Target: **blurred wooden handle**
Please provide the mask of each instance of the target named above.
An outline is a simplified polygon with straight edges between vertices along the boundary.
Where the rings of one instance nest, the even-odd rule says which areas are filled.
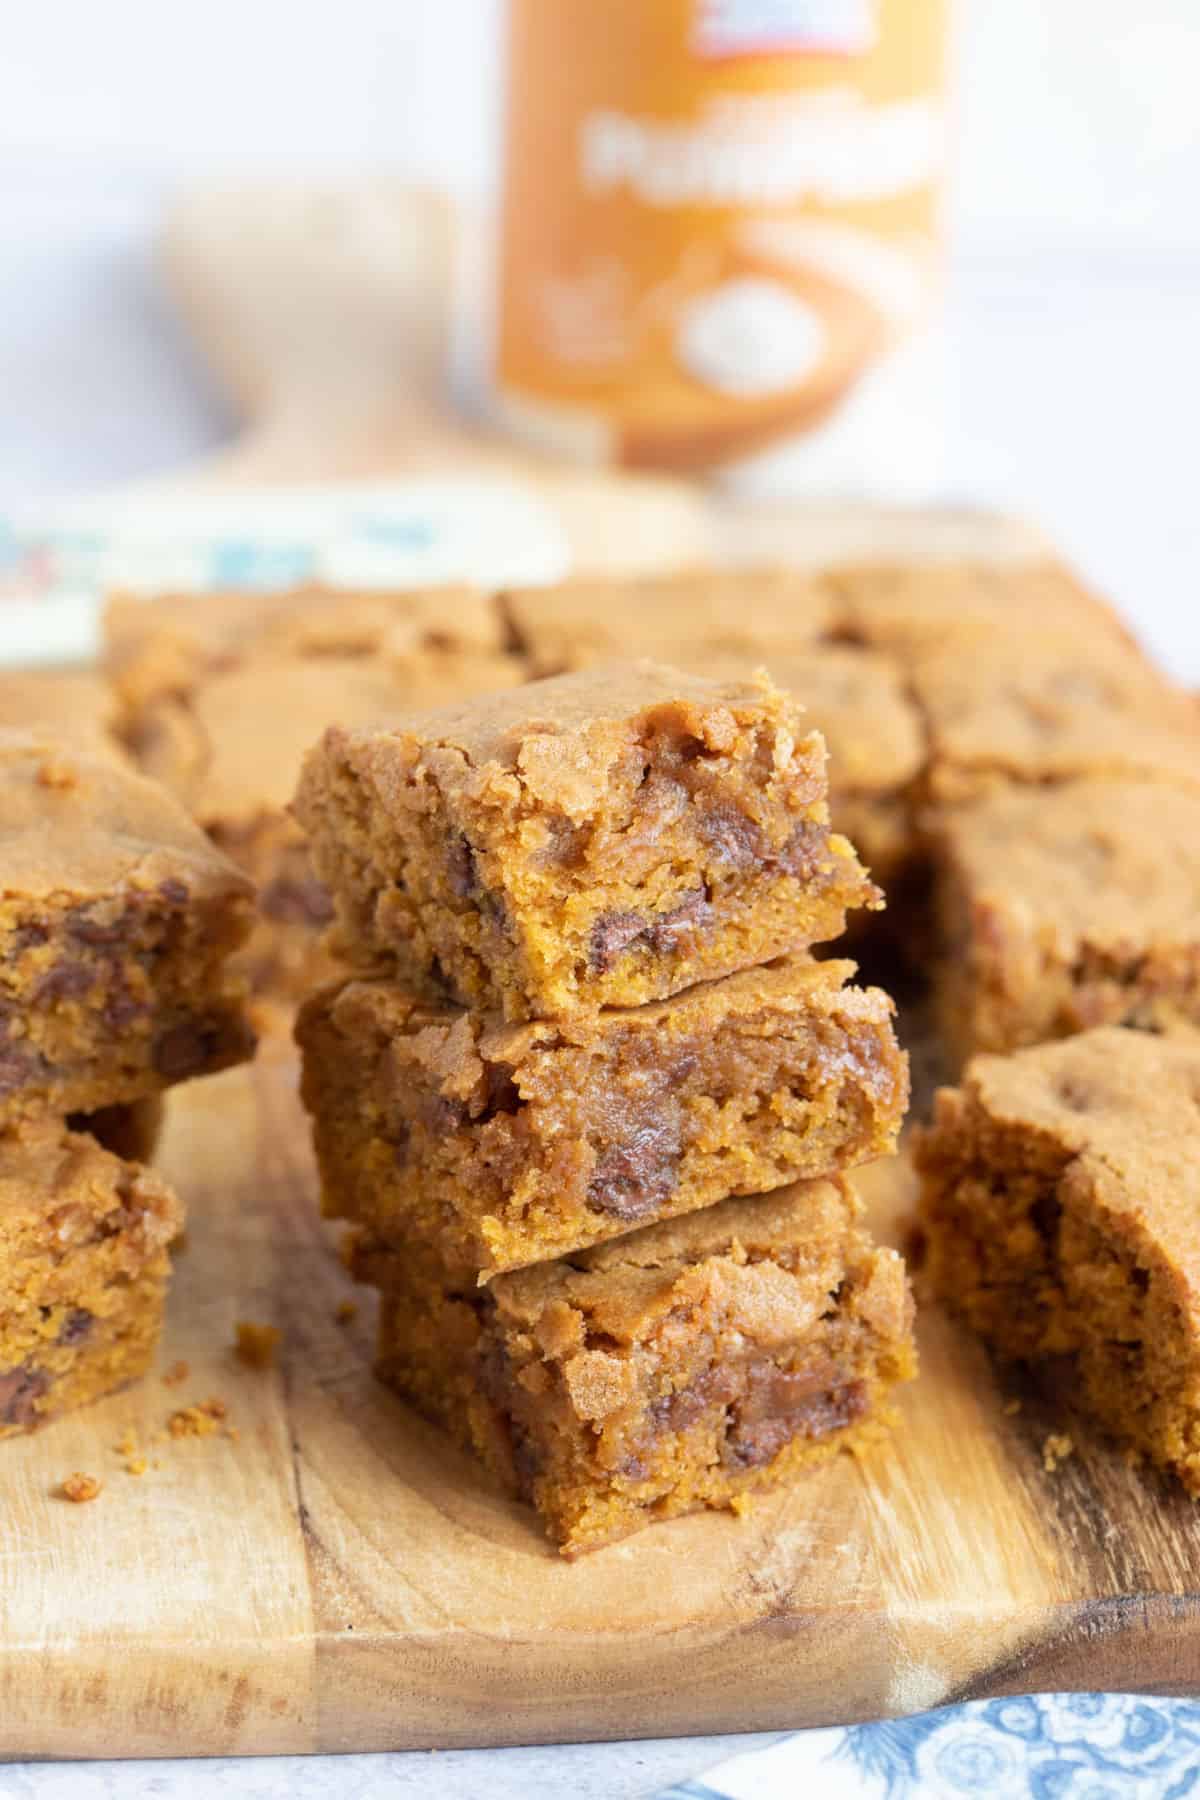
[[[453,418],[447,401],[446,369],[456,224],[450,203],[440,196],[383,180],[327,189],[258,185],[198,194],[180,205],[166,230],[161,256],[167,285],[201,350],[245,423],[239,443],[187,477],[187,485],[249,485],[436,471],[519,480],[531,484],[564,524],[576,563],[594,569],[670,567],[706,559],[713,549],[710,510],[702,491],[683,481],[566,466],[514,450]]]
[[[452,416],[447,394],[446,369],[456,233],[461,227],[447,198],[382,179],[332,187],[256,184],[199,193],[180,204],[166,231],[161,252],[166,283],[201,350],[244,422],[239,441],[205,465],[155,484],[156,491],[392,476],[421,470],[527,482],[561,520],[577,567],[614,573],[684,566],[718,557],[753,557],[812,564],[843,557],[1027,555],[1045,548],[1039,535],[1013,521],[964,509],[922,510],[842,504],[735,505],[681,479],[576,467],[526,454]]]

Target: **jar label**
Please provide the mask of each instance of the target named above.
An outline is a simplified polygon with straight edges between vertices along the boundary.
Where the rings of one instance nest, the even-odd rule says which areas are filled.
[[[709,468],[827,424],[860,394],[887,384],[889,366],[927,319],[937,268],[937,200],[944,150],[944,0],[608,0],[510,0],[510,74],[492,377],[500,414],[527,438],[632,465]]]

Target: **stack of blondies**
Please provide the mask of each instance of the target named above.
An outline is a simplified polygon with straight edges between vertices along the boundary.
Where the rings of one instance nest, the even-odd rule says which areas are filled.
[[[900,1258],[870,1241],[845,1170],[892,1149],[907,1100],[907,1071],[884,993],[851,985],[852,964],[812,956],[842,932],[848,911],[880,904],[850,842],[829,827],[824,745],[798,706],[763,677],[716,681],[644,662],[609,665],[368,729],[331,728],[306,760],[295,809],[336,910],[334,945],[352,968],[304,1004],[297,1028],[328,1213],[352,1221],[351,1266],[381,1292],[380,1364],[383,1377],[471,1448],[510,1491],[532,1500],[567,1555],[604,1543],[647,1522],[703,1506],[745,1506],[751,1492],[878,1431],[889,1388],[912,1373],[911,1302]]]
[[[0,833],[4,871],[0,902],[0,1436],[21,1431],[106,1393],[145,1371],[158,1337],[169,1270],[168,1247],[182,1226],[182,1207],[168,1186],[135,1159],[152,1150],[159,1094],[177,1082],[241,1061],[253,1047],[238,988],[226,975],[226,960],[252,929],[253,890],[169,795],[125,766],[100,717],[108,699],[86,676],[29,677],[0,690]]]

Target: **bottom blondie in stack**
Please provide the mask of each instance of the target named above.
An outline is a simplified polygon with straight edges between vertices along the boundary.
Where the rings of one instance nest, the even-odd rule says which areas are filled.
[[[809,947],[838,936],[849,908],[878,902],[850,844],[829,829],[822,740],[804,730],[801,711],[764,681],[715,683],[646,664],[597,670],[367,732],[330,731],[307,761],[297,805],[318,874],[335,896],[342,951],[364,971],[308,1000],[297,1027],[328,1213],[352,1220],[351,1268],[381,1291],[380,1374],[474,1451],[509,1490],[533,1500],[566,1554],[598,1546],[647,1522],[703,1506],[741,1506],[747,1493],[878,1432],[889,1388],[913,1373],[911,1302],[900,1258],[870,1243],[845,1169],[892,1149],[908,1093],[887,996],[850,985],[853,964],[813,961]]]
[[[226,980],[225,961],[250,932],[253,891],[169,797],[96,746],[70,750],[58,734],[0,731],[0,839],[5,873],[0,898],[0,1436],[32,1428],[52,1416],[99,1397],[145,1371],[158,1335],[169,1272],[168,1247],[183,1225],[182,1207],[167,1185],[135,1159],[152,1148],[158,1096],[173,1083],[241,1061],[253,1047],[237,989]]]

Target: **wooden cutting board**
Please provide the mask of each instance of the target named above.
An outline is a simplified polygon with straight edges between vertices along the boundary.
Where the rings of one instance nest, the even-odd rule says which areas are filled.
[[[1191,1692],[1200,1684],[1200,1533],[1195,1508],[1074,1426],[1077,1451],[1052,1474],[1043,1469],[1043,1444],[1064,1418],[998,1378],[977,1347],[931,1308],[920,1318],[922,1376],[903,1396],[896,1435],[859,1463],[846,1458],[757,1504],[746,1520],[715,1514],[665,1524],[569,1565],[548,1547],[531,1512],[492,1495],[474,1465],[372,1380],[370,1295],[348,1326],[335,1315],[352,1290],[321,1223],[291,1050],[270,1045],[257,1064],[174,1095],[161,1162],[190,1205],[187,1250],[179,1260],[160,1372],[136,1389],[5,1447],[0,1537],[0,1756],[116,1756],[471,1746],[792,1727],[909,1712],[953,1698],[1075,1687]],[[154,1441],[176,1406],[221,1397],[239,1437]],[[237,1319],[277,1323],[285,1333],[278,1367],[259,1373],[238,1365],[230,1349]],[[895,1161],[868,1175],[876,1226],[888,1236],[911,1199],[905,1165]],[[104,1478],[101,1497],[80,1507],[55,1496],[57,1483],[76,1468]],[[131,1430],[154,1462],[137,1478],[114,1447]],[[160,1377],[179,1358],[189,1379],[171,1388]]]
[[[124,1395],[4,1447],[0,1524],[0,1756],[129,1756],[485,1745],[785,1727],[911,1712],[953,1697],[1070,1688],[1200,1689],[1200,1528],[1194,1508],[1077,1429],[1077,1453],[1050,1474],[1042,1448],[1062,1417],[999,1379],[978,1347],[931,1309],[921,1317],[922,1377],[904,1396],[895,1438],[859,1463],[846,1459],[758,1504],[747,1520],[711,1515],[663,1525],[570,1566],[548,1549],[530,1512],[492,1496],[475,1468],[372,1381],[370,1299],[347,1326],[335,1314],[351,1290],[317,1216],[314,1179],[289,1048],[274,1042],[255,1065],[173,1095],[161,1161],[191,1209],[187,1251],[179,1261],[159,1374]],[[448,236],[439,206],[377,186],[341,196],[258,190],[198,199],[178,217],[166,247],[172,287],[245,420],[241,440],[208,467],[158,485],[176,491],[444,468],[528,481],[562,520],[578,561],[592,567],[674,565],[712,555],[1025,555],[1041,541],[1025,528],[981,515],[830,507],[745,510],[678,483],[560,470],[485,442],[448,420],[430,373],[443,337]],[[239,1436],[159,1441],[172,1410],[216,1395]],[[230,1353],[237,1319],[279,1323],[285,1343],[275,1370],[249,1372]],[[890,1236],[910,1201],[908,1173],[898,1161],[868,1177],[878,1229]],[[55,1492],[74,1469],[103,1477],[100,1499],[74,1507]],[[131,1431],[151,1463],[137,1478],[114,1447]],[[160,1373],[182,1358],[189,1378],[167,1388]]]

